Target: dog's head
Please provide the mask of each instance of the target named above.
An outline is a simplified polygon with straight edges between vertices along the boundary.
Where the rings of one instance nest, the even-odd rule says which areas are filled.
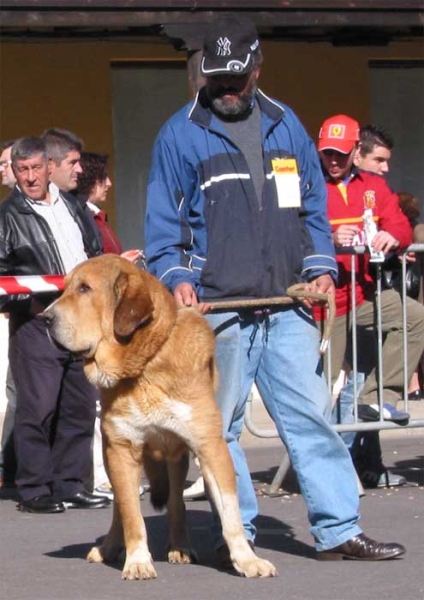
[[[48,307],[43,314],[52,338],[69,350],[83,356],[85,371],[91,382],[100,387],[113,387],[119,379],[138,376],[150,358],[165,341],[174,322],[177,308],[174,299],[157,279],[116,255],[107,254],[86,261],[77,266],[65,279],[65,290],[61,297]]]

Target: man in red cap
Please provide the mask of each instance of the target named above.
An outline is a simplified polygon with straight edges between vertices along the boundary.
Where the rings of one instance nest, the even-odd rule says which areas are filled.
[[[359,138],[359,122],[346,115],[334,115],[325,120],[319,132],[318,148],[326,178],[328,197],[328,214],[335,246],[369,245],[371,253],[355,257],[356,270],[355,293],[359,345],[362,336],[373,330],[376,322],[375,283],[369,272],[369,261],[381,262],[387,253],[407,247],[411,242],[411,228],[407,219],[400,209],[397,195],[391,192],[384,179],[376,174],[358,169],[353,164]],[[403,383],[403,366],[399,356],[403,335],[401,298],[395,290],[385,290],[382,295],[383,361],[383,419],[405,424],[409,418],[409,413],[397,410],[396,405],[402,399]],[[336,319],[332,337],[331,365],[333,378],[337,378],[346,357],[347,335],[346,318],[350,322],[351,300],[351,255],[338,254],[337,259],[339,270],[339,278],[336,288]],[[424,310],[422,306],[407,298],[408,358],[408,378],[414,372],[424,348]],[[359,397],[358,415],[364,420],[373,421],[380,418],[376,370],[368,364],[360,365],[362,356],[358,355],[358,371],[369,373]]]

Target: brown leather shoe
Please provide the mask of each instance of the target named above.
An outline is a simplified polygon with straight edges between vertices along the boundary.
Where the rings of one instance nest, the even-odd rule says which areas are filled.
[[[362,533],[350,539],[346,542],[336,547],[325,551],[317,552],[317,560],[328,561],[348,559],[353,560],[363,560],[374,561],[392,559],[402,555],[406,552],[405,547],[400,544],[394,543],[380,543],[367,537],[365,534]]]

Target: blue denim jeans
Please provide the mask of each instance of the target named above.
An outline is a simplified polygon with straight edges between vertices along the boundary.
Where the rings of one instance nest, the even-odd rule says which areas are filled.
[[[330,402],[327,384],[323,375],[319,353],[319,336],[310,312],[300,306],[270,312],[262,311],[256,314],[252,311],[208,315],[208,320],[216,334],[216,352],[220,381],[217,399],[223,418],[223,430],[235,467],[242,520],[247,537],[254,540],[256,531],[253,521],[258,511],[256,498],[245,456],[239,442],[247,399],[254,381],[287,449],[307,507],[309,520],[318,551],[333,548],[361,532],[357,525],[359,504],[355,473],[348,450],[330,424]],[[215,545],[220,545],[216,536]]]
[[[346,424],[354,422],[354,372],[350,370],[345,383],[340,392],[339,397],[333,408],[332,417],[332,424]],[[351,449],[356,435],[355,431],[345,432],[339,434],[349,450]],[[358,397],[364,386],[365,378],[365,373],[357,371],[356,377],[357,395]]]

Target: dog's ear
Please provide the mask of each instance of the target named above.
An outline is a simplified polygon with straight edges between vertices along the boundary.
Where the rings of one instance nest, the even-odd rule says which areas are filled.
[[[116,306],[114,316],[114,330],[115,336],[122,338],[129,337],[141,326],[150,320],[154,309],[152,301],[147,291],[140,286],[138,278],[121,271],[116,280],[114,286],[114,290],[116,301]]]

